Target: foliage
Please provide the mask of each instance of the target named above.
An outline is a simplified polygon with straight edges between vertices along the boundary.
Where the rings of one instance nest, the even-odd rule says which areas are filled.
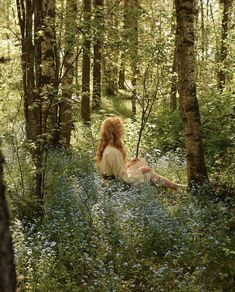
[[[201,96],[201,112],[203,129],[204,145],[208,168],[210,172],[216,181],[224,182],[228,187],[235,185],[234,176],[235,178],[234,165],[234,154],[235,156],[234,148],[235,138],[234,134],[235,130],[234,123],[234,110],[235,96],[233,92],[228,90],[223,92],[223,94],[219,94],[214,89],[210,89]]]
[[[212,89],[211,90],[202,95],[201,102],[202,118],[202,122],[204,130],[204,138],[206,151],[209,157],[213,159],[214,158],[224,157],[225,158],[227,150],[228,150],[234,146],[235,139],[234,132],[234,124],[233,122],[235,113],[234,112],[235,94],[229,91],[225,91],[222,95]]]

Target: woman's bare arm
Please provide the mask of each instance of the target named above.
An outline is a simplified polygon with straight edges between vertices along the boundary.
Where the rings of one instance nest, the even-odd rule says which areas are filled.
[[[137,158],[132,158],[132,159],[127,162],[126,162],[125,166],[127,167],[125,168],[128,168],[132,166],[140,160]]]

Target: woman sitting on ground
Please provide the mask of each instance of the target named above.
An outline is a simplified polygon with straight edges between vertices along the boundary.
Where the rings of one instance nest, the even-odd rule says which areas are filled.
[[[104,120],[101,127],[100,134],[100,139],[97,150],[96,155],[96,160],[98,167],[99,167],[104,179],[112,179],[117,178],[122,180],[127,183],[131,183],[136,184],[150,181],[154,183],[173,190],[177,190],[181,185],[177,184],[158,174],[150,168],[146,164],[140,163],[140,159],[136,158],[129,161],[127,159],[127,155],[122,143],[123,129],[123,122],[120,117],[114,116],[116,117],[110,117]]]

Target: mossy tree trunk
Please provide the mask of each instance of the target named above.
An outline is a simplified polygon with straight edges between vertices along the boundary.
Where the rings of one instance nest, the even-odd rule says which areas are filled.
[[[175,0],[176,7],[177,29],[177,46],[178,62],[179,84],[180,107],[183,124],[186,147],[187,159],[187,173],[189,186],[196,185],[201,185],[206,182],[208,182],[208,177],[204,159],[200,115],[196,93],[195,72],[194,34],[194,27],[195,5],[196,0]]]
[[[12,292],[16,291],[16,274],[14,261],[14,257],[12,241],[10,232],[9,223],[9,217],[6,199],[5,196],[5,187],[3,179],[3,165],[4,161],[1,151],[0,154],[0,292]]]

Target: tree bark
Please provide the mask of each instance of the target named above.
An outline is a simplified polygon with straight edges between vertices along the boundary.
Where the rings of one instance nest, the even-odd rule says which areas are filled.
[[[76,63],[75,60],[75,44],[74,40],[76,33],[76,26],[77,4],[77,0],[67,0],[66,6],[65,29],[65,45],[64,68],[64,73],[62,81],[62,98],[59,104],[59,110],[60,132],[60,142],[63,146],[70,147],[70,142],[72,127],[72,106],[71,101],[73,90],[74,67]]]
[[[118,28],[119,24],[119,18],[117,12],[119,9],[120,4],[117,0],[114,5],[113,1],[106,1],[107,8],[108,12],[108,16],[105,23],[106,27],[106,46],[104,46],[104,52],[103,68],[104,74],[105,94],[108,96],[116,96],[118,89],[118,65],[119,47],[117,43],[117,36],[119,32]]]
[[[125,34],[124,34],[127,40],[128,49],[127,50],[130,61],[131,69],[132,73],[131,82],[133,88],[132,101],[132,111],[133,117],[136,113],[136,87],[137,83],[138,67],[138,28],[139,6],[139,1],[137,0],[125,0],[124,5],[124,30]]]
[[[21,33],[21,51],[22,49],[21,57],[21,61],[23,76],[23,83],[24,105],[24,110],[26,126],[26,132],[27,140],[30,142],[36,143],[38,135],[40,131],[40,110],[37,97],[37,94],[35,90],[35,80],[34,67],[35,63],[34,58],[33,32],[33,17],[34,9],[33,1],[21,1],[17,0],[17,10]]]
[[[173,5],[173,10],[172,25],[172,29],[171,27],[172,34],[175,34],[175,42],[173,59],[172,68],[171,86],[170,99],[170,108],[173,112],[174,111],[177,109],[177,93],[178,87],[177,68],[177,62],[178,64],[177,57],[177,39],[176,34],[175,15],[175,5]]]
[[[208,182],[208,178],[204,158],[202,138],[200,116],[199,108],[196,94],[195,71],[194,37],[194,27],[195,5],[195,0],[175,0],[176,7],[177,27],[177,45],[178,61],[179,83],[180,109],[183,123],[185,142],[186,142],[187,164],[187,174],[189,186],[197,185],[201,185],[206,182]]]
[[[43,30],[42,47],[42,94],[44,100],[42,110],[43,120],[42,118],[43,126],[43,132],[48,135],[47,141],[50,145],[55,146],[59,144],[59,136],[58,113],[58,103],[57,96],[58,78],[58,74],[57,61],[58,57],[56,41],[55,24],[55,0],[43,0],[43,26],[40,28]]]
[[[125,88],[125,56],[123,52],[121,52],[121,62],[119,72],[118,85],[119,89],[120,89],[124,90]]]
[[[204,63],[205,59],[205,35],[206,37],[205,32],[205,26],[204,15],[204,11],[203,0],[200,0],[200,4],[201,16],[201,46],[202,60]]]
[[[91,0],[83,0],[84,20],[84,27],[83,44],[83,48],[82,69],[82,90],[81,111],[81,116],[83,120],[85,123],[90,121],[90,53],[91,47],[90,34],[91,12]]]
[[[0,292],[12,292],[16,291],[16,274],[14,261],[14,257],[12,241],[10,232],[9,223],[9,217],[6,199],[5,196],[5,187],[3,179],[3,166],[4,160],[2,155],[0,151]]]
[[[23,77],[24,111],[26,127],[26,136],[29,143],[29,149],[37,170],[41,170],[42,162],[42,149],[41,136],[42,132],[41,87],[41,38],[40,33],[42,25],[42,0],[35,1],[28,0],[21,1],[17,0],[17,10],[21,34],[21,48],[22,52],[21,57],[22,71]],[[43,177],[41,171],[36,171],[36,180],[35,195],[41,200],[43,196]]]
[[[174,56],[173,56],[172,73],[171,83],[170,102],[170,107],[172,111],[178,110],[177,109],[177,91],[178,87],[177,68],[177,45],[175,41]]]
[[[42,209],[38,210],[39,215],[43,213],[43,208],[44,186],[44,176],[42,170],[43,166],[43,162],[44,142],[42,139],[43,130],[42,119],[42,87],[42,38],[41,31],[43,23],[43,7],[42,0],[38,0],[35,2],[34,15],[34,44],[35,48],[34,52],[35,64],[35,79],[37,99],[37,105],[39,114],[38,121],[38,127],[36,145],[35,150],[36,154],[34,160],[35,165],[37,170],[36,173],[36,193],[37,197],[41,200],[41,208]]]
[[[228,43],[227,45],[228,29],[229,19],[230,9],[232,4],[232,0],[223,0],[221,1],[223,4],[223,9],[222,28],[221,39],[220,58],[220,64],[221,68],[218,73],[218,89],[221,93],[222,92],[225,86],[226,82],[226,66],[227,68],[226,60],[228,53]]]
[[[103,17],[102,14],[103,4],[103,0],[95,0],[94,3],[95,14],[96,32],[94,38],[94,44],[93,49],[94,49],[93,80],[93,98],[92,100],[93,108],[100,108],[101,106],[101,74],[102,54],[102,29],[103,31],[102,22]]]

